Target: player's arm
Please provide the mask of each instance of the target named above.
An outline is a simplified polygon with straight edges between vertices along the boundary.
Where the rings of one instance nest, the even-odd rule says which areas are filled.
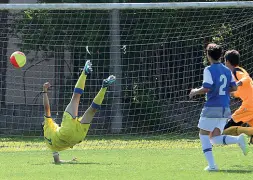
[[[44,108],[45,116],[50,117],[51,117],[51,114],[49,100],[48,96],[47,94],[49,86],[50,88],[50,84],[51,83],[48,82],[44,83],[43,88],[43,100]]]
[[[251,82],[251,78],[246,74],[245,73],[240,71],[236,71],[236,76],[238,80],[237,84],[236,82],[237,86],[242,86],[243,84],[250,83]]]
[[[233,86],[231,87],[230,88],[230,93],[234,98],[234,93],[232,92],[237,91],[238,87],[237,86]]]
[[[236,98],[234,91],[232,92],[230,92],[230,96],[233,98]]]
[[[206,94],[209,90],[208,88],[201,87],[199,88],[192,89],[189,95],[190,98],[194,97],[194,96],[202,94]]]
[[[55,164],[60,164],[69,163],[73,163],[77,161],[76,157],[75,159],[74,157],[73,159],[68,161],[64,160],[61,160],[58,152],[53,152],[53,156]]]
[[[240,86],[241,83],[238,84],[238,82],[236,83],[233,74],[232,76],[232,71],[231,73],[231,77],[232,77],[229,85],[230,89],[229,88],[230,92],[230,93],[233,97],[234,95],[233,91],[234,92],[237,91],[238,87],[239,84]]]
[[[58,152],[53,152],[53,156],[55,164],[60,164],[61,162],[60,157]]]
[[[213,84],[213,82],[212,77],[210,72],[206,67],[204,70],[203,76],[203,80],[202,87],[198,88],[192,89],[189,95],[190,98],[194,97],[194,96],[207,93],[211,88]]]

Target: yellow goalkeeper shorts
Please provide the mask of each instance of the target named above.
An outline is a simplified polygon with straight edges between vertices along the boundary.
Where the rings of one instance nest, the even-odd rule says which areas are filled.
[[[69,144],[70,144],[70,147],[72,147],[77,144],[83,141],[86,136],[90,126],[90,124],[82,124],[80,123],[80,119],[76,117],[77,118],[73,118],[69,113],[65,111],[63,115],[63,117],[61,125],[58,132],[57,133],[58,137]]]

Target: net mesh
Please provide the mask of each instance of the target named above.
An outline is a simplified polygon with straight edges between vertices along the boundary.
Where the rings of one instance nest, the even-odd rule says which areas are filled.
[[[91,60],[93,64],[93,73],[88,77],[79,107],[79,115],[81,116],[89,106],[102,85],[102,80],[112,74],[119,77],[114,86],[110,87],[103,102],[102,108],[96,115],[87,136],[88,141],[84,143],[86,147],[100,146],[107,147],[109,141],[89,141],[89,139],[120,138],[119,142],[113,140],[112,146],[125,146],[129,144],[133,146],[159,146],[159,144],[150,144],[146,141],[123,141],[130,138],[140,140],[160,138],[168,140],[184,137],[194,137],[198,135],[197,123],[204,100],[204,96],[199,96],[190,102],[188,95],[191,88],[201,86],[205,57],[205,46],[210,42],[221,44],[226,49],[238,49],[242,56],[241,64],[250,74],[252,70],[252,26],[253,8],[224,8],[220,9],[195,9],[127,10],[114,11],[92,10],[44,10],[0,11],[0,100],[1,104],[0,119],[0,134],[7,141],[9,137],[42,137],[43,133],[40,125],[43,121],[43,106],[41,93],[43,82],[50,82],[53,86],[49,94],[52,116],[60,125],[63,113],[72,96],[74,86],[87,59]],[[27,63],[22,69],[16,69],[10,64],[9,59],[10,54],[19,49],[27,55]],[[112,13],[118,14],[119,30],[115,28]],[[114,44],[113,32],[119,33],[115,40],[120,39],[120,44]],[[233,99],[232,104],[233,109],[237,108],[241,102]],[[118,54],[120,58],[115,60],[114,54]],[[161,146],[169,146],[169,140]]]

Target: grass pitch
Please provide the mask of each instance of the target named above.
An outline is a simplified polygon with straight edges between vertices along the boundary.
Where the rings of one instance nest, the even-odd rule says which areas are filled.
[[[132,138],[125,140],[122,138],[115,139],[111,138],[103,139],[90,139],[84,142],[73,149],[61,152],[61,159],[68,160],[74,157],[78,157],[77,163],[56,165],[52,163],[52,155],[46,148],[41,139],[30,139],[26,140],[9,138],[0,138],[0,180],[10,180],[14,179],[23,180],[38,180],[43,179],[48,180],[52,179],[57,180],[75,180],[79,179],[92,180],[161,180],[169,179],[170,180],[190,179],[194,180],[223,179],[221,180],[232,179],[245,180],[253,177],[253,148],[250,147],[250,151],[248,156],[243,156],[239,147],[235,146],[222,146],[213,148],[215,158],[220,171],[211,173],[203,171],[207,164],[202,153],[200,143],[197,138],[186,139],[182,138],[172,139],[163,138],[144,140],[136,138]]]

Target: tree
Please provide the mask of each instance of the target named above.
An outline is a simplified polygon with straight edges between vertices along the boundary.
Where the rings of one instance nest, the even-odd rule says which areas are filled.
[[[106,25],[109,18],[103,18],[109,15],[107,11],[100,12],[96,14],[96,18],[91,16],[91,11],[79,11],[73,10],[67,11],[49,10],[27,10],[16,15],[23,17],[15,19],[14,25],[15,33],[23,42],[19,44],[22,50],[26,52],[32,51],[41,52],[45,52],[45,56],[49,55],[54,55],[55,59],[55,84],[57,87],[64,88],[65,79],[77,79],[79,68],[84,65],[86,59],[92,58],[94,65],[98,64],[100,59],[105,59],[103,63],[105,66],[100,69],[98,77],[102,77],[104,71],[109,70],[109,53],[105,56],[99,52],[108,52],[108,46],[106,45],[109,32],[108,26],[103,26],[100,24]],[[74,69],[72,69],[74,77],[64,77],[64,51],[70,51],[72,54],[73,61],[72,61]],[[60,94],[59,95],[60,105],[67,103],[64,99],[64,93],[65,89],[59,89]],[[45,0],[41,0],[40,3],[45,3],[49,2],[53,3],[70,2],[76,2],[78,1]],[[99,32],[93,31],[99,28]],[[79,60],[83,58],[83,62]],[[87,52],[87,47],[89,52]],[[95,90],[93,91],[95,95]],[[73,82],[67,81],[71,83]]]
[[[162,118],[166,118],[164,114],[166,110],[156,107],[162,107],[162,105],[182,101],[187,97],[188,89],[201,84],[201,79],[199,75],[204,67],[201,63],[203,60],[205,44],[211,42],[225,44],[225,48],[232,48],[250,52],[252,47],[251,43],[252,35],[251,31],[252,23],[248,21],[237,28],[239,20],[234,21],[234,13],[238,14],[237,9],[224,9],[220,10],[208,9],[200,9],[196,10],[188,9],[170,10],[161,9],[157,10],[125,10],[120,12],[120,32],[122,55],[123,62],[122,69],[123,78],[122,82],[123,86],[123,103],[126,110],[126,114],[131,116],[133,124],[127,125],[126,129],[129,127],[148,127],[144,130],[148,132],[161,128],[156,123]],[[27,10],[21,13],[22,18],[18,20],[16,29],[18,37],[22,40],[22,48],[26,50],[43,51],[48,52],[59,53],[57,57],[56,66],[60,68],[56,72],[63,73],[63,56],[62,52],[66,50],[72,52],[73,63],[74,67],[73,71],[77,72],[79,67],[85,63],[79,59],[85,59],[92,58],[94,66],[97,68],[95,72],[99,72],[95,77],[99,79],[107,75],[103,72],[109,72],[110,57],[109,54],[109,11],[78,11],[70,10],[66,11],[56,10],[52,11],[40,10]],[[41,0],[41,2],[49,2],[53,3],[70,2],[77,3],[88,2],[98,3],[107,1],[57,0]],[[246,17],[251,17],[251,9],[245,9],[241,18]],[[59,83],[60,87],[64,87],[64,77],[60,76]],[[90,92],[95,92],[91,96],[97,91],[93,88]],[[134,1],[119,1],[122,2],[136,2]],[[251,56],[247,55],[248,62]],[[125,122],[129,117],[125,116]],[[97,84],[101,82],[94,82],[91,83]],[[167,127],[171,124],[167,122]]]

